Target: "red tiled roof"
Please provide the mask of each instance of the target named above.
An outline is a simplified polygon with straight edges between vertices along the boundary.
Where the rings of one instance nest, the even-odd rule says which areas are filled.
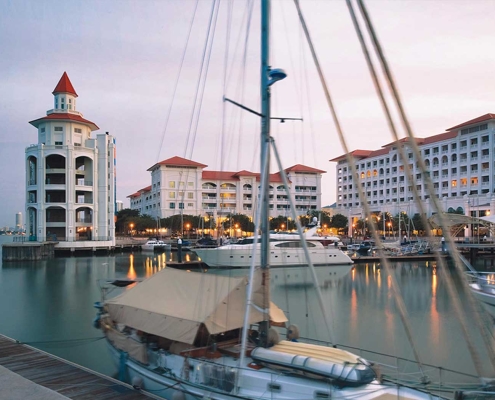
[[[127,198],[133,198],[138,197],[142,194],[139,192],[135,192],[137,193],[134,193],[130,195],[127,196]]]
[[[234,174],[234,176],[259,176],[259,174],[245,170],[243,170]]]
[[[350,155],[353,157],[358,158],[365,158],[369,156],[372,152],[371,150],[355,150],[351,152],[350,151]],[[346,154],[344,154],[328,161],[333,162],[339,161],[346,158]]]
[[[151,185],[144,188],[139,190],[138,192],[142,193],[151,191],[151,186]]]
[[[326,171],[310,167],[301,164],[297,164],[293,166],[286,169],[285,168],[286,173],[291,172],[299,172],[318,173],[326,173]]]
[[[62,113],[53,113],[46,116],[29,122],[31,124],[37,128],[40,122],[54,120],[69,121],[73,121],[85,124],[90,127],[92,131],[98,130],[100,128],[96,124],[90,121],[83,118],[79,115],[66,112]]]
[[[425,138],[423,144],[429,144],[434,143],[445,140],[454,138],[457,136],[457,132],[444,132],[444,133],[432,136]]]
[[[403,138],[398,140],[399,143],[405,143],[409,142],[409,137],[405,137]],[[424,139],[422,138],[414,138],[417,144],[419,145],[423,144]],[[393,142],[387,144],[381,147],[389,147],[397,144],[397,141],[393,141]]]
[[[158,165],[184,166],[194,166],[198,167],[203,168],[207,167],[207,165],[203,164],[177,156],[174,156],[174,157],[161,161],[155,164],[146,171],[150,171],[153,169]]]
[[[451,128],[447,129],[447,131],[449,131],[460,128],[461,127],[478,123],[490,120],[495,119],[495,114],[494,114],[489,113],[484,115],[468,121],[455,126]]]
[[[239,178],[237,177],[235,172],[221,171],[202,171],[202,179],[205,180],[205,179],[210,180],[239,180]]]
[[[390,148],[383,148],[371,152],[369,156],[370,157],[375,157],[387,154],[390,152]]]
[[[61,93],[69,93],[75,95],[77,98],[78,96],[66,72],[64,72],[62,76],[57,85],[52,93],[52,94]]]

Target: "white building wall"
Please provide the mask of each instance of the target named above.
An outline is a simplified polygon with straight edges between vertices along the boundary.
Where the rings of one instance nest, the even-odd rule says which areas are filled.
[[[493,203],[495,186],[494,181],[495,121],[476,123],[472,127],[486,124],[487,128],[477,132],[463,134],[461,131],[470,127],[463,126],[453,138],[420,145],[421,156],[427,165],[434,188],[433,195],[440,199],[440,203],[444,211],[461,207],[468,216],[472,210],[477,213],[494,212]],[[364,184],[367,200],[372,212],[389,212],[394,215],[403,210],[411,216],[419,211],[416,203],[412,201],[413,191],[408,187],[414,184],[418,186],[422,201],[429,217],[435,212],[424,181],[414,156],[406,161],[413,166],[414,183],[408,183],[404,171],[400,171],[403,163],[397,150],[392,150],[386,155],[356,159],[359,177],[352,180],[349,166],[346,160],[338,161],[336,168],[337,207],[345,215],[362,215],[363,211],[355,184]],[[406,157],[413,151],[405,144]],[[372,176],[376,166],[378,177]],[[371,177],[367,175],[371,170]]]

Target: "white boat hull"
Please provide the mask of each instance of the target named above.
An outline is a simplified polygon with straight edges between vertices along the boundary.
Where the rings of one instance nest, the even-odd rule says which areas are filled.
[[[359,387],[353,387],[341,388],[333,385],[327,381],[300,377],[265,368],[260,370],[246,367],[253,360],[247,357],[245,367],[238,370],[237,359],[225,357],[213,363],[209,360],[190,358],[186,360],[183,356],[162,354],[157,357],[157,362],[145,365],[128,358],[123,362],[121,358],[122,353],[108,342],[112,356],[120,372],[125,368],[126,380],[133,385],[139,384],[140,388],[166,399],[171,399],[176,392],[182,392],[185,400],[209,399],[228,400],[240,399],[277,400],[294,400],[320,398],[358,399],[367,400],[386,398],[398,398],[405,400],[439,399],[429,394],[402,386],[380,384],[376,381]],[[224,379],[229,372],[232,379]],[[240,387],[235,391],[235,381]],[[159,365],[165,363],[164,368]]]
[[[250,268],[252,257],[252,247],[245,245],[237,245],[233,244],[217,248],[203,249],[192,249],[204,263],[211,267],[217,267]],[[269,258],[270,267],[277,267],[298,266],[309,265],[305,254],[302,248],[276,248],[271,246]],[[337,248],[318,246],[317,248],[308,248],[311,259],[313,265],[340,265],[353,264],[352,259],[346,254]],[[255,252],[255,265],[260,265],[260,249],[258,245]]]

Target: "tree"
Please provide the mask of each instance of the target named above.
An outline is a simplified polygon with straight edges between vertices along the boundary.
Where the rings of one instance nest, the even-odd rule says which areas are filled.
[[[347,217],[341,214],[335,214],[331,219],[329,226],[336,229],[339,235],[340,234],[345,234],[348,228],[348,224],[349,222]]]
[[[116,232],[122,234],[127,233],[130,229],[131,222],[135,228],[136,222],[140,218],[140,214],[139,210],[123,209],[116,214],[117,219],[116,222]]]

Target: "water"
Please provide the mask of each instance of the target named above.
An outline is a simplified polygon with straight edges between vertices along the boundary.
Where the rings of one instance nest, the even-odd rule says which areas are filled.
[[[1,333],[102,373],[115,376],[116,369],[102,340],[90,341],[101,336],[101,332],[91,326],[96,313],[93,305],[101,296],[98,281],[119,278],[145,278],[162,269],[174,254],[153,255],[124,253],[110,256],[58,258],[48,261],[2,263],[0,271],[0,329]],[[413,359],[413,353],[398,315],[390,287],[390,281],[377,264],[356,264],[351,271],[349,266],[317,268],[321,291],[332,322],[330,334],[326,329],[315,293],[311,286],[311,276],[307,268],[277,268],[271,270],[272,296],[275,303],[285,311],[291,322],[298,325],[302,336],[363,348]],[[423,362],[468,373],[474,373],[474,367],[448,296],[445,280],[432,262],[405,262],[392,264],[408,310],[414,337]],[[483,352],[479,335],[474,327],[470,332],[481,354],[485,375],[493,375]],[[246,270],[211,270],[207,272],[234,275],[246,274]],[[463,291],[457,290],[461,301],[465,303]],[[74,339],[86,339],[81,342],[73,342]],[[194,257],[188,254],[186,260]],[[10,238],[0,237],[4,241]]]

